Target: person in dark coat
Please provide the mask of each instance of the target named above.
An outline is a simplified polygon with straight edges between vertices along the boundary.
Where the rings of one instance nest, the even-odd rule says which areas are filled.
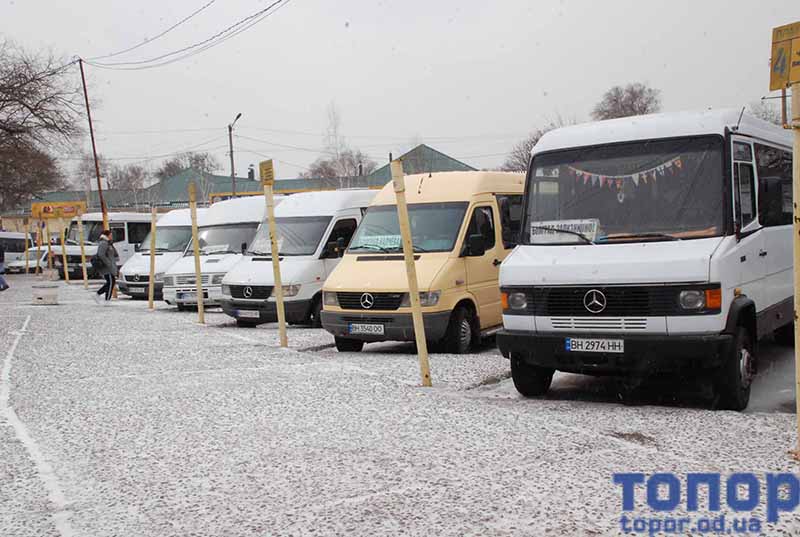
[[[3,274],[5,271],[4,267],[5,257],[5,249],[1,242],[0,244],[0,291],[3,291],[9,288],[9,286],[3,276]]]
[[[118,271],[117,265],[117,261],[119,257],[111,239],[113,233],[109,230],[105,230],[101,234],[96,255],[100,262],[100,266],[97,270],[100,275],[104,278],[105,283],[94,295],[95,301],[100,304],[104,297],[104,303],[108,304],[111,299]]]

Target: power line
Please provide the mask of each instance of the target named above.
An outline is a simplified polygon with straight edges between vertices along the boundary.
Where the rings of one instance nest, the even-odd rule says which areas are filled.
[[[137,49],[145,45],[153,42],[190,20],[216,2],[216,0],[211,0],[186,17],[182,19],[157,35],[138,44],[116,52],[100,56],[89,58],[85,61],[92,61],[101,59],[114,57]]]
[[[190,57],[223,43],[229,39],[250,28],[276,12],[292,0],[277,0],[265,8],[240,20],[208,38],[196,43],[168,53],[145,60],[125,62],[86,62],[95,67],[113,70],[142,70],[164,66]]]

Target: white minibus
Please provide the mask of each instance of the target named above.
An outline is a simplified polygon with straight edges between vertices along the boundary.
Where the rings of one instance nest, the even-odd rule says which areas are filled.
[[[26,246],[25,233],[21,232],[14,232],[0,231],[0,243],[5,251],[5,263],[7,264],[22,259],[24,262],[24,254]],[[28,238],[28,247],[34,244],[32,236],[29,233]]]
[[[533,149],[526,181],[524,217],[520,244],[502,264],[500,275],[504,330],[498,335],[498,346],[511,363],[513,382],[524,396],[542,395],[548,390],[555,370],[593,375],[646,376],[665,373],[707,377],[714,387],[716,408],[739,410],[746,408],[758,362],[758,340],[774,333],[779,342],[792,343],[792,158],[790,134],[775,126],[733,110],[662,114],[612,120],[558,129],[545,134]]]
[[[206,212],[198,234],[201,263],[201,290],[204,300],[204,305],[211,306],[218,305],[221,297],[221,287],[224,276],[238,261],[247,250],[260,223],[264,220],[266,211],[264,196],[251,196],[217,202],[210,206]],[[171,305],[176,305],[180,310],[197,305],[197,291],[193,247],[191,240],[183,257],[175,262],[165,272],[162,292],[164,301]],[[281,198],[276,198],[275,203],[279,203]]]
[[[156,231],[154,297],[160,300],[162,296],[163,280],[164,274],[172,264],[181,259],[191,239],[191,218],[189,209],[175,209],[159,217],[157,221]],[[135,254],[120,268],[120,276],[118,280],[118,288],[121,293],[137,298],[147,298],[149,289],[151,231],[143,239]],[[198,207],[197,212],[198,222],[202,225],[204,215],[207,209]]]
[[[362,189],[300,193],[292,195],[284,200],[275,213],[286,318],[290,323],[309,323],[315,327],[320,327],[320,311],[322,307],[322,287],[327,277],[338,264],[364,213],[377,191]],[[246,254],[223,280],[221,305],[226,314],[236,318],[238,326],[252,326],[277,320],[269,229],[266,221],[260,227]]]

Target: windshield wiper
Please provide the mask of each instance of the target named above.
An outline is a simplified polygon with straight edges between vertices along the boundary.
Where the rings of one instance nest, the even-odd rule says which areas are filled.
[[[393,250],[385,247],[373,244],[361,244],[357,246],[352,246],[349,248],[351,251],[360,250],[372,250],[379,251],[383,253],[391,253]]]
[[[413,245],[413,252],[426,253],[431,251],[427,249],[416,245]]]
[[[636,239],[641,238],[650,239],[648,238],[657,239],[661,239],[669,241],[680,241],[682,239],[673,235],[663,233],[651,232],[647,232],[643,233],[635,233],[618,235],[606,236],[602,238],[605,241],[615,241],[619,239],[625,240],[626,239]]]
[[[594,241],[582,233],[575,231],[546,226],[531,226],[531,229],[536,229],[546,231],[550,231],[559,232],[575,236],[581,239],[588,244],[596,244]]]

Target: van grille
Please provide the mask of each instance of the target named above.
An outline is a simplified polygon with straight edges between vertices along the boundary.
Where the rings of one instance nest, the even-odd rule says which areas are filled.
[[[602,317],[554,317],[550,319],[552,328],[562,330],[646,330],[648,324],[646,318],[624,318]]]
[[[686,313],[680,307],[678,300],[679,290],[686,287],[662,286],[582,286],[580,287],[538,287],[525,289],[528,303],[527,310],[530,315],[553,317],[635,317],[679,315]],[[600,290],[606,297],[606,307],[602,312],[594,314],[588,311],[584,305],[584,298],[590,290]]]
[[[124,278],[126,282],[141,283],[149,283],[149,275],[143,275],[125,274]]]
[[[347,310],[384,310],[389,311],[398,309],[403,297],[403,293],[379,293],[357,292],[338,292],[337,296],[340,308]],[[367,293],[373,297],[373,304],[371,308],[366,308],[362,306],[362,296]]]
[[[253,286],[231,285],[230,288],[232,298],[245,299],[256,299],[267,300],[271,295],[273,290],[273,286]],[[245,290],[248,286],[251,290],[251,295],[246,297]]]
[[[187,274],[183,275],[179,275],[175,276],[175,285],[178,286],[196,285],[196,278],[194,274]],[[203,274],[201,277],[201,281],[203,285],[208,284],[209,279],[209,275]]]

